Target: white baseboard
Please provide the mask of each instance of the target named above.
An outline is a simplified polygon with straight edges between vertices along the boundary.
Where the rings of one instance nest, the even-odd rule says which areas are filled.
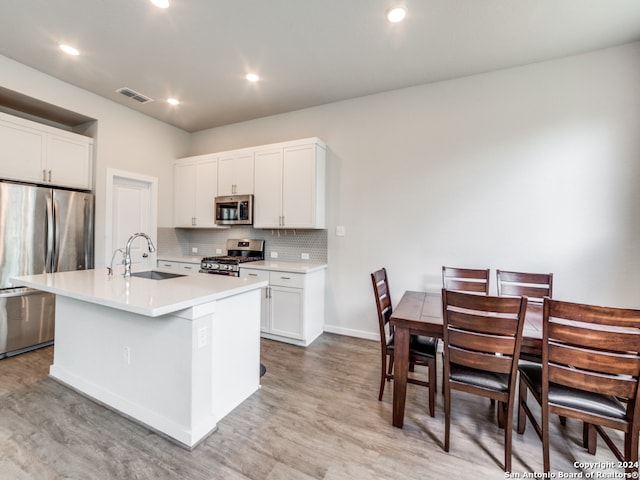
[[[324,331],[327,332],[342,335],[371,340],[378,342],[380,341],[379,333],[375,333],[347,328],[324,324]]]

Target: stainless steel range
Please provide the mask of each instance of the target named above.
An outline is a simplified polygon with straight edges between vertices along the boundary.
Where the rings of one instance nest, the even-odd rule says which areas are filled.
[[[226,244],[227,248],[227,255],[223,256],[206,257],[201,260],[201,266],[200,273],[206,273],[233,276],[239,276],[239,267],[241,263],[264,260],[264,240],[246,239],[228,239]]]

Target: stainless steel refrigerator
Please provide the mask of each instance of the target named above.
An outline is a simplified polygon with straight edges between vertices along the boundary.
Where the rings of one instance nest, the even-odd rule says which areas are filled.
[[[51,344],[54,338],[55,295],[23,287],[10,281],[14,276],[87,269],[94,268],[94,195],[89,193],[0,181],[0,358]]]

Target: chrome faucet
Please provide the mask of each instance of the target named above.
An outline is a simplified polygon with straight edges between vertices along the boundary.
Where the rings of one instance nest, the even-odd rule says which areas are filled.
[[[122,262],[120,263],[124,264],[124,260],[125,254],[124,249],[120,248],[119,248],[114,251],[111,261],[110,266],[111,267],[107,267],[108,273],[109,276],[113,275],[113,263],[117,253],[120,252],[122,256]]]
[[[131,245],[134,239],[138,237],[143,237],[147,240],[148,246],[148,250],[151,254],[156,251],[156,249],[151,239],[147,234],[143,233],[135,233],[128,239],[125,250],[124,259],[125,270],[124,275],[126,277],[131,277],[131,263],[132,265],[131,256]]]

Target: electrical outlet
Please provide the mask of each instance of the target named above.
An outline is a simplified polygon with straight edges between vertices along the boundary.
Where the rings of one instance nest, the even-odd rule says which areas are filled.
[[[198,253],[198,248],[196,247],[192,247],[191,251],[193,252],[191,253]]]
[[[131,350],[129,346],[125,346],[123,352],[123,358],[126,364],[129,365],[131,364]]]
[[[301,259],[304,260],[309,260],[309,254],[307,253],[301,253]]]
[[[208,330],[206,326],[203,326],[198,329],[198,336],[197,340],[198,348],[203,348],[207,346],[207,336]]]
[[[343,226],[336,226],[335,233],[336,236],[345,236],[346,232],[345,227]]]
[[[218,248],[215,250],[216,255],[217,254],[222,254],[222,249]]]
[[[270,258],[278,258],[278,252],[273,252],[273,250],[270,254]]]

